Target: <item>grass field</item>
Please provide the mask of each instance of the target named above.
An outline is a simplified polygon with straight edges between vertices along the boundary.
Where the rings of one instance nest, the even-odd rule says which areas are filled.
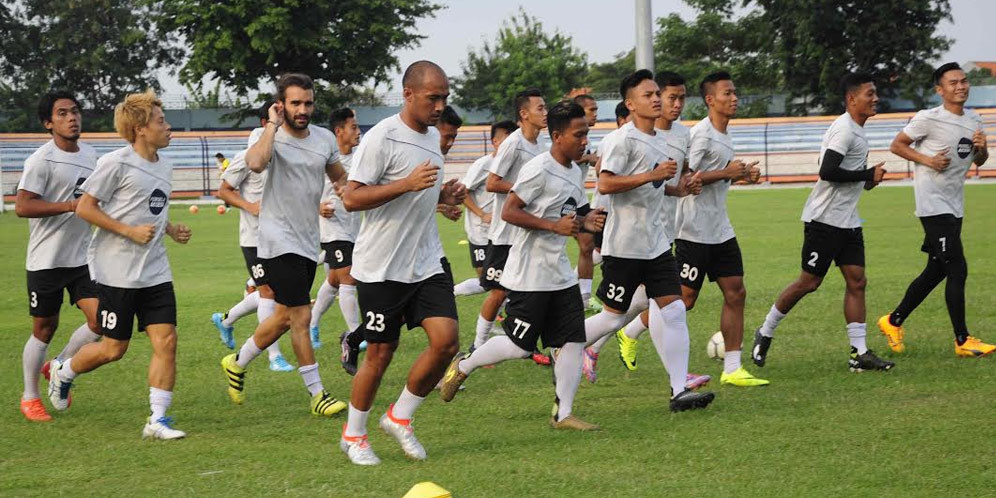
[[[306,392],[297,373],[273,373],[259,360],[250,368],[245,406],[229,403],[218,361],[226,353],[209,321],[211,312],[225,310],[239,298],[246,274],[237,243],[237,213],[219,216],[209,209],[192,216],[182,205],[172,208],[172,219],[189,224],[195,233],[188,247],[168,243],[179,304],[178,375],[172,414],[190,437],[175,443],[145,443],[138,438],[148,407],[146,372],[150,347],[138,334],[126,358],[77,379],[72,409],[47,424],[28,424],[16,408],[21,389],[21,352],[29,331],[23,266],[28,224],[11,213],[0,216],[0,295],[0,392],[6,401],[0,415],[0,495],[221,495],[400,496],[418,481],[434,481],[458,496],[539,496],[982,495],[990,488],[996,453],[991,435],[996,357],[977,360],[954,358],[950,328],[940,287],[907,322],[908,352],[900,357],[891,354],[873,321],[893,307],[926,259],[918,250],[922,237],[909,187],[880,188],[862,197],[868,268],[869,346],[898,365],[891,373],[851,374],[846,367],[848,348],[842,312],[843,281],[832,272],[821,290],[805,299],[782,324],[762,376],[771,380],[771,387],[748,390],[711,385],[718,398],[705,412],[668,413],[666,375],[648,339],[641,342],[639,370],[628,374],[617,359],[614,342],[604,348],[598,384],[582,384],[575,406],[577,414],[604,427],[600,433],[554,432],[546,425],[553,396],[550,370],[523,360],[476,372],[452,404],[443,404],[434,393],[418,411],[416,427],[430,458],[421,464],[407,461],[395,442],[375,428],[376,419],[399,394],[410,363],[427,342],[421,330],[406,333],[371,415],[371,442],[384,463],[371,469],[352,466],[336,447],[343,421],[314,418],[308,413]],[[749,337],[782,287],[798,274],[802,231],[799,216],[808,188],[732,191],[729,207],[744,255],[748,293],[747,326]],[[983,338],[996,339],[993,284],[996,280],[996,185],[969,185],[964,237],[970,271],[967,295],[969,328]],[[705,342],[719,328],[719,290],[711,285],[689,316],[692,341],[691,368],[718,378],[721,366],[705,356]],[[335,305],[323,321],[325,347],[318,351],[324,385],[336,396],[348,397],[350,379],[339,368],[335,340],[344,325]],[[458,281],[472,274],[460,223],[440,222],[446,250]],[[482,296],[459,299],[462,344],[469,345]],[[67,306],[49,356],[58,352],[83,315]],[[235,327],[238,344],[254,329],[255,317],[247,317]]]

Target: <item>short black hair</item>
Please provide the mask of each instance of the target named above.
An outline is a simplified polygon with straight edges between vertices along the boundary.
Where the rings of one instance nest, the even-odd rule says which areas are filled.
[[[492,140],[498,130],[502,130],[506,132],[506,134],[510,134],[517,130],[518,128],[514,121],[510,120],[505,120],[492,124],[490,136]]]
[[[351,118],[355,118],[355,115],[353,111],[347,107],[337,109],[331,112],[330,117],[330,129],[334,132],[336,128],[341,127]]]
[[[519,92],[515,95],[513,103],[516,120],[519,120],[519,112],[528,105],[529,102],[532,97],[543,97],[543,93],[537,88],[530,88]]]
[[[215,154],[215,158],[224,159],[225,157],[223,153],[219,152]]]
[[[588,94],[581,94],[574,97],[573,98],[573,102],[578,103],[576,104],[582,105],[586,100],[590,100],[595,101],[597,100],[592,96]]]
[[[655,75],[654,79],[662,91],[666,86],[678,86],[685,85],[685,79],[678,73],[671,71],[661,71]]]
[[[617,120],[626,118],[629,116],[630,112],[626,106],[624,101],[620,101],[616,106],[615,111],[615,116]]]
[[[269,120],[269,110],[275,102],[271,99],[267,99],[256,111],[257,118],[261,120]]]
[[[584,110],[580,105],[571,100],[565,100],[559,102],[549,110],[547,117],[547,123],[549,134],[552,140],[554,131],[563,133],[569,126],[572,120],[580,118],[582,119],[586,118]]]
[[[712,86],[719,81],[732,80],[730,73],[723,71],[719,71],[708,74],[699,85],[700,96],[705,99],[708,93],[712,91]]]
[[[61,90],[54,90],[44,94],[39,101],[37,110],[39,120],[43,126],[48,121],[52,120],[53,109],[56,102],[61,99],[65,99],[72,100],[77,107],[81,107],[79,102],[73,94],[67,91]]]
[[[463,120],[458,114],[452,106],[447,105],[442,112],[438,121],[458,128],[463,125]]]
[[[950,62],[942,65],[937,68],[933,73],[933,80],[935,85],[939,85],[942,77],[946,72],[954,70],[962,70],[959,64],[955,62]]]
[[[855,73],[848,73],[843,76],[840,83],[840,89],[845,99],[846,99],[847,95],[859,89],[863,85],[867,83],[874,83],[874,79],[870,74],[861,72]]]
[[[421,82],[427,71],[434,70],[439,72],[445,76],[445,71],[436,63],[426,60],[419,60],[409,65],[404,72],[402,78],[402,87],[406,88]]]
[[[622,79],[620,86],[620,92],[621,98],[625,100],[627,98],[627,94],[629,90],[635,87],[645,80],[654,80],[654,75],[650,70],[642,69],[633,72]]]
[[[276,100],[281,101],[285,100],[285,95],[287,88],[294,87],[298,87],[307,90],[314,90],[314,85],[313,80],[307,75],[300,73],[288,73],[281,75],[276,84]]]

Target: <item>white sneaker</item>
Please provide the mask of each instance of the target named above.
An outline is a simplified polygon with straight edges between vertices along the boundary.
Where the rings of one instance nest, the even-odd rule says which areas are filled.
[[[187,434],[182,431],[172,428],[172,417],[161,417],[154,422],[150,416],[142,432],[142,439],[148,439],[171,440],[184,438]]]
[[[341,437],[339,447],[345,453],[353,464],[366,466],[377,465],[382,463],[372,449],[365,434],[364,436],[349,438],[353,441],[347,441],[345,436]]]
[[[393,410],[393,405],[391,405],[386,413],[380,418],[380,426],[387,434],[392,436],[398,441],[407,457],[414,460],[425,460],[427,456],[424,448],[415,436],[411,423],[404,424],[394,421],[387,414]]]
[[[48,386],[48,395],[54,409],[60,411],[65,411],[69,406],[71,401],[70,394],[70,390],[72,386],[72,381],[63,380],[59,373],[62,363],[53,358],[50,364],[50,378]]]

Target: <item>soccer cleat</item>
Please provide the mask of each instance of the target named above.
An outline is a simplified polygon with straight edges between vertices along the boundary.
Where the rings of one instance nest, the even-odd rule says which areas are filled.
[[[585,348],[582,360],[582,372],[586,379],[591,383],[595,383],[597,380],[597,370],[596,372],[598,358],[599,354],[592,351],[591,348]]]
[[[269,369],[273,371],[286,372],[294,371],[294,367],[288,363],[282,355],[278,355],[269,362]]]
[[[679,412],[689,410],[706,408],[714,399],[715,395],[711,392],[696,392],[687,388],[685,390],[671,398],[669,403],[671,412]]]
[[[52,417],[47,412],[44,406],[39,398],[35,398],[30,400],[20,400],[20,410],[27,420],[35,422],[44,422],[51,421]]]
[[[343,369],[351,376],[355,376],[358,369],[358,361],[359,349],[353,348],[349,345],[348,338],[351,333],[347,331],[341,334],[339,338],[341,349],[341,353],[340,362]]]
[[[442,379],[442,385],[440,388],[440,397],[445,402],[451,401],[460,387],[467,378],[467,374],[462,373],[458,368],[459,362],[468,356],[463,353],[458,353],[447,368]]]
[[[538,365],[543,366],[550,366],[551,364],[550,356],[537,351],[532,353],[531,357],[532,361]]]
[[[856,348],[851,347],[851,350],[848,363],[850,372],[861,372],[871,370],[887,371],[894,367],[894,363],[889,361],[883,360],[877,357],[870,348],[864,353],[858,356]]]
[[[637,352],[637,348],[638,340],[629,338],[625,333],[624,329],[620,329],[615,334],[619,348],[619,356],[626,369],[630,371],[634,371],[637,370],[637,364],[636,360]]]
[[[244,386],[245,380],[246,370],[236,363],[236,354],[233,353],[224,357],[221,361],[222,368],[228,382],[227,392],[231,400],[236,404],[242,404],[245,400]]]
[[[46,361],[40,370],[41,375],[43,376],[46,381],[50,380],[51,365],[51,361]]]
[[[558,421],[555,417],[551,417],[550,424],[553,429],[566,429],[580,431],[597,431],[601,429],[600,426],[582,420],[572,414]]]
[[[729,374],[724,371],[721,376],[721,385],[727,385],[727,384],[739,387],[744,387],[765,386],[771,383],[767,380],[757,378],[752,375],[742,367]]]
[[[311,414],[319,416],[330,417],[346,409],[347,404],[330,395],[328,392],[323,390],[323,391],[312,396],[310,404]]]
[[[711,376],[706,374],[687,373],[686,378],[685,389],[696,390],[708,384],[711,380]]]
[[[394,405],[390,404],[386,413],[380,418],[380,426],[383,431],[393,437],[398,441],[407,457],[413,460],[421,461],[427,458],[426,451],[416,437],[410,420],[395,419],[392,415]]]
[[[180,439],[186,436],[185,432],[173,428],[172,424],[173,422],[172,417],[161,417],[153,421],[150,416],[142,431],[142,438],[145,439],[171,440]]]
[[[315,350],[319,349],[323,344],[319,337],[319,328],[316,326],[310,328],[310,336],[312,347]]]
[[[348,457],[353,464],[366,466],[377,465],[381,463],[380,459],[377,457],[369,443],[366,435],[351,437],[345,435],[345,425],[340,441],[340,448]]]
[[[213,313],[212,317],[212,321],[216,328],[218,329],[221,342],[229,349],[234,349],[235,345],[234,336],[234,328],[232,327],[225,326],[223,322],[224,318],[224,314],[220,313]]]
[[[751,358],[755,365],[762,367],[765,365],[767,353],[771,345],[772,337],[768,337],[761,334],[759,327],[755,332],[753,345],[751,349]]]
[[[877,323],[882,333],[886,336],[888,344],[891,350],[896,353],[901,353],[905,351],[905,346],[903,342],[904,332],[902,326],[895,326],[890,323],[889,319],[890,315],[887,314],[881,317]]]
[[[61,411],[68,409],[71,403],[71,397],[70,390],[72,386],[72,381],[68,381],[61,378],[59,374],[59,369],[62,363],[54,359],[52,361],[50,379],[48,387],[48,395],[54,409]]]
[[[996,350],[996,345],[988,344],[972,336],[968,336],[966,340],[962,345],[958,345],[956,340],[955,343],[955,352],[958,357],[976,357],[985,356]]]
[[[359,348],[360,351],[366,351],[368,344],[366,340],[365,340],[360,343]]]

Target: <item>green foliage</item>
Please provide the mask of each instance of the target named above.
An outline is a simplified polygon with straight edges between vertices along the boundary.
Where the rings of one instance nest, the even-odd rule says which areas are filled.
[[[968,77],[970,84],[974,86],[991,85],[996,85],[996,76],[989,69],[981,68],[977,68],[967,72],[966,75]]]

